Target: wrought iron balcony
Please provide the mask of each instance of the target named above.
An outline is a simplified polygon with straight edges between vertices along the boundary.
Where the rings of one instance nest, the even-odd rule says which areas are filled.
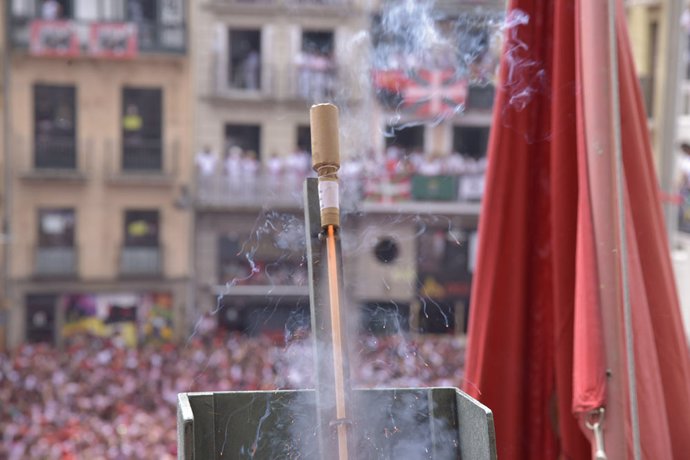
[[[105,175],[108,181],[129,183],[142,180],[153,185],[170,183],[177,176],[178,168],[179,146],[177,141],[166,143],[161,140],[138,140],[134,142],[108,140],[105,144]]]
[[[90,161],[94,156],[94,143],[88,139],[78,141],[71,137],[60,138],[52,136],[41,138],[27,138],[23,136],[15,135],[12,139],[12,155],[17,161],[15,168],[21,178],[29,180],[49,180],[86,181],[90,167]]]
[[[217,99],[228,100],[274,100],[280,97],[281,89],[280,72],[275,65],[270,65],[262,62],[258,70],[258,76],[245,75],[241,72],[233,73],[229,70],[226,57],[217,53],[212,62],[212,68],[208,75],[208,80],[201,83],[208,85],[207,94]],[[247,81],[249,79],[255,81]]]
[[[173,23],[169,24],[145,20],[129,21],[125,17],[91,21],[67,18],[55,21],[42,20],[35,12],[40,10],[38,1],[24,0],[27,5],[22,11],[14,11],[8,19],[10,44],[19,49],[27,49],[31,54],[69,57],[82,56],[104,58],[133,58],[139,53],[185,54],[187,46],[187,28],[184,22]],[[98,40],[102,30],[104,40]]]
[[[77,266],[78,254],[74,247],[40,247],[36,247],[34,265],[34,274],[38,277],[61,278],[71,278],[77,276],[78,272]]]
[[[121,251],[120,264],[120,275],[123,277],[156,277],[161,276],[163,272],[162,259],[162,250],[160,246],[150,247],[137,247],[123,246]]]
[[[37,169],[65,169],[72,170],[76,169],[77,163],[77,140],[73,137],[60,137],[48,136],[44,137],[40,136],[35,139],[34,146],[34,167]]]
[[[290,81],[289,98],[295,98],[311,102],[317,102],[327,100],[332,100],[335,96],[338,89],[341,85],[337,66],[335,61],[331,59],[323,59],[322,61],[311,63],[307,62],[296,64],[292,67],[292,72]]]

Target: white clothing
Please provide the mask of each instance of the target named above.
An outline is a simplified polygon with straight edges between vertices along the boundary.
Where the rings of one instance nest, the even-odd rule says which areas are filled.
[[[218,160],[218,158],[216,154],[212,152],[201,151],[197,153],[195,161],[199,171],[203,176],[210,176],[214,174]]]
[[[47,0],[42,4],[41,13],[42,19],[47,20],[55,20],[59,18],[60,8],[60,4],[55,0]]]

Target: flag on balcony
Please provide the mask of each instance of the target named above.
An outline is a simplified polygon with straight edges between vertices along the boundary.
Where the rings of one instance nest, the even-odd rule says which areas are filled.
[[[33,20],[30,25],[30,44],[29,49],[31,54],[35,56],[64,57],[77,57],[80,53],[80,47],[79,40],[75,26],[71,21]]]
[[[409,84],[403,89],[401,108],[403,112],[420,117],[445,117],[453,115],[463,108],[467,96],[468,88],[467,80],[462,78],[453,70],[421,70],[410,72],[409,77]]]
[[[414,70],[408,72],[397,69],[395,70],[378,70],[374,72],[372,80],[379,101],[386,109],[398,111],[420,118],[434,118],[450,116],[461,110],[467,98],[468,90],[468,81],[452,69],[441,70],[431,69]]]

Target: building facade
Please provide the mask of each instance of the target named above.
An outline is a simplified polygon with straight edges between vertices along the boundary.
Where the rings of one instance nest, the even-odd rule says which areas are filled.
[[[473,81],[468,68],[458,69],[431,63],[410,69],[396,55],[399,46],[403,57],[405,46],[385,29],[391,9],[406,2],[308,1],[273,0],[249,2],[216,0],[198,4],[194,11],[194,69],[196,85],[196,181],[194,189],[195,319],[206,313],[223,327],[254,333],[289,334],[309,324],[307,276],[302,209],[302,184],[310,169],[309,106],[318,102],[335,102],[340,108],[341,124],[343,252],[347,299],[362,328],[382,332],[401,329],[432,333],[463,332],[466,320],[493,95],[493,80]],[[440,2],[436,11],[421,11],[452,39],[477,43],[490,68],[491,26],[504,5],[485,1],[463,6],[463,2]],[[406,104],[403,85],[420,98]],[[410,24],[421,18],[407,15]]]
[[[8,344],[39,341],[60,342],[67,336],[85,330],[96,334],[116,336],[130,344],[145,340],[169,340],[182,334],[188,298],[190,213],[184,206],[191,175],[189,157],[192,114],[190,104],[190,72],[188,56],[188,3],[182,0],[129,1],[119,0],[14,0],[7,2],[6,19],[11,79],[7,94],[11,115],[11,153],[9,232],[10,236]]]

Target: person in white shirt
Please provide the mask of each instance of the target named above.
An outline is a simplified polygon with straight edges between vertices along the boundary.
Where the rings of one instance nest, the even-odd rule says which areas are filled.
[[[427,176],[436,176],[442,174],[443,165],[441,161],[440,154],[435,152],[427,156],[426,161],[421,164],[418,170],[419,174]]]
[[[57,0],[44,0],[41,9],[41,15],[42,19],[47,20],[56,20],[61,17],[61,13],[62,7]]]
[[[225,170],[228,180],[230,191],[237,192],[241,189],[242,175],[242,157],[243,153],[241,148],[237,146],[232,146],[228,151],[224,163]]]
[[[256,152],[249,150],[243,156],[241,161],[242,179],[245,185],[243,192],[253,196],[256,191],[257,178],[260,167]]]
[[[218,161],[218,158],[215,152],[213,152],[209,145],[205,145],[196,155],[195,162],[201,179],[205,178],[209,178],[215,174]]]

